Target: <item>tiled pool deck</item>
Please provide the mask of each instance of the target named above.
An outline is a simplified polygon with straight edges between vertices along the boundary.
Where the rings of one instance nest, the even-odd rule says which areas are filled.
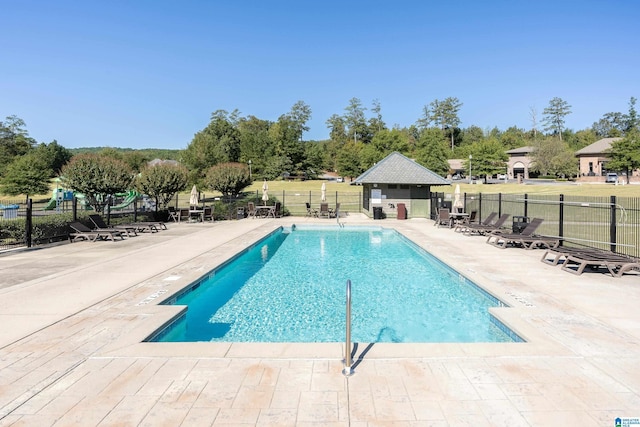
[[[529,342],[505,344],[357,344],[353,377],[342,376],[343,344],[301,344],[143,343],[139,341],[177,314],[178,307],[156,306],[158,302],[279,226],[295,223],[327,223],[326,219],[293,218],[231,221],[208,224],[169,224],[169,230],[116,242],[79,242],[0,256],[0,426],[392,426],[614,426],[615,417],[640,417],[640,275],[627,275],[619,279],[595,272],[575,276],[540,262],[541,250],[498,249],[485,243],[485,238],[464,236],[421,219],[373,221],[359,215],[349,215],[342,223],[376,225],[395,228],[512,307],[493,309],[495,314]]]

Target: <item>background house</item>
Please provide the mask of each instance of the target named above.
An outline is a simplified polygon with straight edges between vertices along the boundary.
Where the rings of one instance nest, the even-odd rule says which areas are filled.
[[[432,186],[445,185],[450,185],[450,181],[401,154],[397,152],[393,152],[354,180],[352,184],[363,185],[363,212],[374,218],[374,208],[381,209],[386,217],[398,217],[398,203],[404,204],[409,217],[430,218],[430,194]]]
[[[607,172],[617,172],[607,170],[606,164],[609,159],[608,159],[606,151],[611,148],[611,144],[622,138],[603,138],[577,151],[576,154],[579,160],[579,173],[581,180],[585,181],[594,180],[603,180],[599,178],[595,179],[589,179],[589,177],[604,177]]]
[[[510,179],[514,179],[521,175],[523,179],[528,179],[530,175],[529,171],[533,163],[533,159],[529,156],[534,150],[536,148],[529,146],[525,146],[506,151],[509,156],[507,164],[507,172]]]

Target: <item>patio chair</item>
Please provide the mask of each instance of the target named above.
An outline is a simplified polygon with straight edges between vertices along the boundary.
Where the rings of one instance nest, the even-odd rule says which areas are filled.
[[[438,212],[438,216],[434,225],[437,225],[439,229],[441,227],[440,226],[444,225],[448,227],[452,226],[451,225],[450,218],[450,213],[449,209],[445,208],[439,208]]]
[[[79,239],[86,240],[93,242],[100,240],[111,240],[115,242],[115,238],[119,236],[121,240],[124,240],[124,237],[120,231],[116,230],[106,231],[104,230],[100,231],[91,229],[85,225],[79,222],[71,222],[69,225],[74,232],[69,233],[69,238],[72,243]]]
[[[214,213],[214,208],[210,206],[204,208],[203,217],[203,221],[208,221],[206,220],[213,222],[214,220],[213,211]]]
[[[305,202],[307,212],[306,215],[308,217],[318,217],[319,213],[318,214],[318,210],[312,208],[310,203],[309,202]]]
[[[502,214],[495,222],[488,224],[483,223],[479,224],[469,224],[464,232],[464,234],[468,236],[475,235],[481,235],[483,236],[490,233],[496,233],[502,231],[502,227],[508,218],[509,218],[510,214]]]
[[[465,230],[470,224],[475,223],[476,218],[477,214],[477,211],[472,211],[469,216],[456,221],[456,225],[454,229],[455,232],[461,232]]]
[[[569,254],[562,265],[562,270],[567,271],[573,274],[580,275],[584,272],[585,268],[589,267],[591,271],[596,271],[600,268],[606,268],[612,277],[620,278],[626,272],[640,273],[640,260],[611,252],[603,252],[601,253],[588,252]]]
[[[281,202],[276,202],[274,206],[273,210],[270,211],[270,213],[274,218],[278,218],[282,217],[282,213]]]
[[[175,209],[175,207],[171,206],[168,207],[169,218],[173,220],[175,222],[179,222],[180,218],[180,212]]]
[[[250,218],[256,218],[256,210],[254,202],[248,202],[247,205],[247,217]]]
[[[533,249],[538,247],[555,248],[560,244],[560,239],[556,237],[534,235],[535,232],[543,222],[543,219],[534,217],[521,233],[491,233],[487,239],[487,243],[500,248],[504,249],[510,245],[522,247],[526,249]]]
[[[93,230],[98,231],[102,231],[115,230],[120,231],[126,233],[127,237],[137,236],[137,227],[130,225],[119,225],[109,226],[99,214],[93,214],[88,216],[94,225]]]
[[[335,209],[329,209],[329,212],[330,218],[336,218],[340,215],[339,214],[340,203],[336,203],[336,205]]]
[[[330,218],[329,206],[328,203],[321,203],[320,205],[320,209],[318,215],[318,217],[322,218],[323,217]]]
[[[190,209],[188,208],[181,208],[176,211],[177,212],[176,217],[177,215],[177,222],[181,222],[183,220],[189,220],[190,216]]]

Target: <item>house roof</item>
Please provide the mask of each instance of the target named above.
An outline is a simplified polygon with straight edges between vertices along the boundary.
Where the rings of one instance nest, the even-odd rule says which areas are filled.
[[[152,160],[147,163],[148,166],[155,166],[159,164],[176,166],[180,163],[179,162],[175,160],[164,160],[157,158],[153,160]]]
[[[393,152],[355,179],[354,184],[382,183],[387,184],[408,184],[431,185],[448,185],[451,183],[439,175],[416,162],[397,152]]]
[[[535,147],[529,146],[525,146],[506,151],[507,154],[525,154],[532,153],[535,149]]]
[[[463,169],[463,160],[461,159],[449,159],[448,162],[450,169],[454,170],[458,170]]]
[[[592,144],[585,147],[575,152],[576,156],[583,155],[596,155],[603,154],[610,148],[612,143],[623,138],[604,138],[597,141]]]

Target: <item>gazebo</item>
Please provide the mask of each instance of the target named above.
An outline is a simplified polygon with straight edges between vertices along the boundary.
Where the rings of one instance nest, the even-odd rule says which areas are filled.
[[[431,186],[444,185],[450,185],[451,182],[413,160],[397,152],[393,152],[355,179],[351,185],[363,185],[363,212],[372,217],[376,218],[381,213],[387,217],[394,218],[403,217],[405,212],[407,217],[422,218],[429,218],[431,209],[430,204],[430,198]],[[400,203],[407,211],[397,210]]]

